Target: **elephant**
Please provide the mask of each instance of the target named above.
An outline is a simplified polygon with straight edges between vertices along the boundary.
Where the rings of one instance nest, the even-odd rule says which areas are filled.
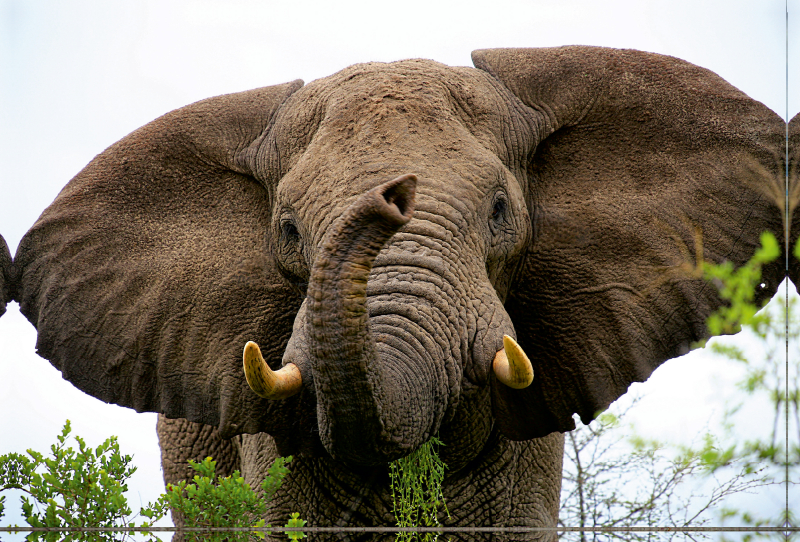
[[[703,261],[743,263],[753,255],[763,230],[783,238],[781,194],[785,124],[781,118],[710,71],[673,57],[633,50],[580,46],[479,50],[472,53],[474,67],[453,67],[422,59],[355,65],[306,85],[297,81],[212,98],[169,112],[113,144],[70,181],[23,238],[13,259],[4,260],[5,301],[15,300],[38,332],[37,351],[78,388],[103,401],[159,415],[158,429],[165,481],[174,483],[190,475],[185,460],[213,456],[223,474],[237,470],[256,487],[275,456],[292,454],[291,473],[276,496],[267,519],[276,525],[296,511],[313,526],[390,526],[394,523],[387,465],[438,435],[447,468],[443,491],[451,517],[443,525],[555,527],[558,515],[564,433],[575,428],[574,414],[587,424],[637,382],[644,382],[662,362],[686,353],[707,334],[705,318],[725,303],[698,271]],[[784,264],[766,265],[757,299],[770,299],[785,276]],[[452,535],[452,539],[555,539],[555,531]],[[317,538],[370,540],[383,535],[338,533]]]

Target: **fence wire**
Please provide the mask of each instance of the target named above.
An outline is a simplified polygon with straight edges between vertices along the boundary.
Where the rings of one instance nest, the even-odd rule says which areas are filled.
[[[122,533],[177,532],[185,533],[194,532],[204,533],[231,532],[265,532],[344,533],[398,533],[402,532],[431,533],[519,533],[542,532],[579,532],[602,533],[625,532],[682,532],[686,533],[711,532],[735,532],[764,533],[773,532],[787,534],[800,532],[800,527],[785,525],[786,526],[700,527],[524,527],[520,526],[496,527],[310,527],[185,527],[66,527],[0,527],[0,532],[22,533],[27,532],[113,532]]]

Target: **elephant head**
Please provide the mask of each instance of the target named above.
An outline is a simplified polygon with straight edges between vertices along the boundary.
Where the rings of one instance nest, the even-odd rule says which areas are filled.
[[[74,385],[103,401],[219,427],[224,436],[267,431],[283,453],[327,454],[349,465],[378,465],[405,455],[439,432],[451,470],[467,467],[495,432],[510,440],[527,440],[573,429],[575,412],[586,423],[635,383],[706,335],[704,318],[722,304],[716,292],[693,271],[700,260],[744,262],[754,253],[761,231],[781,232],[781,209],[766,194],[779,179],[784,123],[779,117],[708,71],[674,58],[635,51],[584,47],[473,52],[474,68],[448,66],[425,60],[356,65],[305,86],[299,81],[208,99],[172,112],[133,132],[98,156],[70,182],[22,240],[14,262],[19,274],[14,291],[23,313],[39,330],[37,347]],[[491,370],[508,334],[527,352],[535,378],[521,390]],[[765,269],[761,298],[772,296],[784,274],[781,264]],[[245,356],[254,394],[242,369],[242,349]],[[288,383],[269,384],[280,369]]]

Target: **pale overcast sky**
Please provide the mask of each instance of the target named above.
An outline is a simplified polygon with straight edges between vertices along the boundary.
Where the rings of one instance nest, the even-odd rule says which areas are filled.
[[[159,0],[143,2],[0,0],[0,229],[13,253],[23,234],[68,181],[97,154],[128,133],[168,111],[206,97],[304,78],[306,82],[335,72],[353,63],[423,57],[454,65],[471,65],[470,51],[483,47],[536,47],[578,44],[631,48],[676,56],[712,70],[784,118],[800,110],[800,95],[793,91],[786,106],[787,66],[784,0],[667,0],[452,1],[410,0],[403,2],[345,1],[185,1]],[[162,490],[155,417],[104,404],[74,389],[45,361],[35,355],[35,331],[12,303],[0,323],[0,453],[32,448],[46,450],[67,417],[93,447],[110,434],[118,435],[124,452],[133,453],[140,470],[132,486],[132,507],[155,498]],[[717,387],[717,382],[733,382],[727,370],[695,353],[685,359],[667,363],[644,385],[656,403],[643,405],[635,418],[676,439],[694,435],[714,412],[720,413],[719,395],[733,390]],[[795,90],[800,82],[800,31],[789,41],[789,87]],[[16,499],[7,499],[7,522],[15,521]],[[788,8],[800,9],[800,0],[793,0]],[[800,27],[799,15],[792,28]]]

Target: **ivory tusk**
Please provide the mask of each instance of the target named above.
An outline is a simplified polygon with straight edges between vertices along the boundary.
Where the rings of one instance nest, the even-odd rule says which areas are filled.
[[[531,384],[534,376],[532,366],[527,356],[514,339],[507,335],[504,335],[503,342],[504,348],[498,351],[493,360],[493,370],[498,380],[502,383],[514,389],[521,389],[525,388]]]
[[[252,390],[261,397],[274,400],[287,398],[299,392],[302,386],[301,373],[295,364],[289,363],[277,371],[272,371],[265,361],[257,344],[249,340],[243,350],[243,366],[247,382]]]

